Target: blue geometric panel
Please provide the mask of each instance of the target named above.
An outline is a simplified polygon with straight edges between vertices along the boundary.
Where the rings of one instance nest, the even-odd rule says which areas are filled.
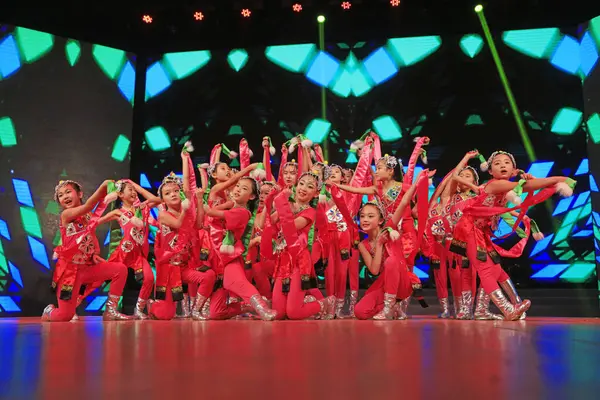
[[[598,186],[595,179],[591,173],[589,176],[589,180],[590,190],[593,192],[598,192]]]
[[[334,58],[328,54],[320,50],[306,74],[307,78],[319,85],[325,87],[327,87],[334,78],[339,67],[339,62]]]
[[[413,270],[414,274],[420,279],[429,279],[429,275],[425,272],[419,268],[418,268],[415,266]]]
[[[531,276],[531,278],[538,279],[551,279],[556,277],[571,265],[567,264],[549,264]]]
[[[109,229],[106,236],[104,243],[104,247],[105,246],[109,245],[110,241],[110,229]]]
[[[48,257],[45,246],[41,242],[36,239],[32,237],[28,236],[28,240],[32,256],[38,262],[44,266],[48,269],[51,269],[48,261]]]
[[[0,296],[0,308],[1,308],[6,312],[17,312],[21,311],[21,310],[14,301],[11,297],[5,296]]]
[[[86,308],[85,310],[88,311],[97,311],[101,309],[104,305],[106,303],[107,297],[108,296],[96,296],[92,301]]]
[[[579,69],[580,65],[580,49],[579,42],[574,38],[568,35],[565,35],[560,43],[557,47],[550,61],[550,63],[556,67],[572,74],[576,74]]]
[[[19,69],[21,65],[18,48],[13,36],[14,35],[7,35],[0,43],[0,76],[3,78],[7,78]]]
[[[10,240],[11,240],[11,238],[9,230],[7,224],[4,220],[0,219],[0,235],[4,237],[5,239]]]
[[[384,48],[380,48],[372,53],[368,58],[364,60],[364,66],[368,73],[376,84],[379,84],[387,80],[395,74],[396,74],[398,70],[394,64],[393,60]]]
[[[152,187],[145,173],[141,173],[140,178],[140,186],[143,186],[141,187],[146,188],[151,189]]]
[[[554,162],[536,162],[532,163],[528,171],[528,173],[532,174],[534,177],[539,178],[543,178],[548,177],[549,174],[554,164]]]
[[[135,70],[132,65],[128,60],[123,69],[118,82],[118,87],[120,91],[126,99],[131,103],[134,97],[135,87]]]
[[[576,200],[572,207],[570,208],[576,208],[584,205],[589,201],[590,197],[590,191],[586,191],[578,195]]]
[[[13,264],[9,260],[8,265],[9,263],[9,269],[14,281],[20,285],[22,287],[24,287],[23,284],[19,269]]]
[[[589,173],[589,161],[586,157],[586,159],[583,159],[580,164],[575,173],[575,176],[577,176]]]
[[[591,230],[582,230],[573,235],[573,237],[578,237],[580,238],[589,237],[593,235],[593,231]]]
[[[28,182],[20,179],[12,179],[15,192],[17,199],[20,204],[25,205],[30,207],[34,207],[32,198],[31,193]]]
[[[586,78],[593,69],[597,62],[599,57],[598,51],[595,44],[593,39],[589,32],[586,32],[583,37],[580,44],[580,56],[581,64],[580,68]]]
[[[537,242],[536,243],[534,249],[531,251],[530,256],[532,257],[546,250],[548,246],[551,242],[554,236],[554,234],[550,234],[543,239]]]
[[[565,198],[560,200],[553,213],[553,216],[555,216],[565,212],[568,210],[573,200],[573,197],[568,197],[570,198]]]
[[[146,76],[146,92],[149,97],[153,97],[159,94],[165,90],[170,86],[171,82],[168,76],[164,70],[160,62],[156,62],[148,68]]]

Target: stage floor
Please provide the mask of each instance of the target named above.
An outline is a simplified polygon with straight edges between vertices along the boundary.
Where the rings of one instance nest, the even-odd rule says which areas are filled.
[[[407,321],[288,321],[268,323],[259,321],[151,321],[102,323],[99,317],[88,317],[73,323],[40,323],[40,318],[0,319],[0,398],[15,399],[172,399],[190,396],[203,399],[355,399],[561,399],[597,398],[600,387],[600,319],[532,318],[522,322],[443,321],[430,317],[415,317]]]

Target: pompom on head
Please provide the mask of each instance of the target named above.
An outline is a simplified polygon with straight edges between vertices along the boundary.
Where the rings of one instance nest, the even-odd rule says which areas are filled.
[[[104,197],[104,204],[108,204],[113,202],[117,200],[118,198],[118,194],[117,192],[113,192]]]
[[[555,184],[556,192],[562,197],[571,197],[573,194],[573,189],[567,184],[563,182],[562,182]]]
[[[521,205],[522,201],[521,197],[517,195],[515,191],[511,190],[508,192],[507,192],[505,197],[508,201],[516,206],[517,206]]]

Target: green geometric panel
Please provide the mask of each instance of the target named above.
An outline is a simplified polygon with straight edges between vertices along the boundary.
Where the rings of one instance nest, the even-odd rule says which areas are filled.
[[[570,235],[573,229],[573,225],[567,225],[569,226],[564,226],[559,229],[556,233],[553,239],[553,244],[555,244],[563,241],[567,239]]]
[[[591,33],[595,40],[597,47],[600,48],[600,16],[598,16],[589,21],[591,22],[589,24],[589,29]]]
[[[47,53],[52,49],[54,42],[54,38],[52,34],[19,27],[15,31],[22,58],[26,63],[30,63],[36,61]]]
[[[3,147],[9,147],[17,145],[17,141],[15,129],[11,119],[8,117],[0,118],[0,145]]]
[[[146,131],[145,136],[147,142],[152,151],[162,151],[167,149],[171,147],[170,139],[165,129],[160,126],[156,126]]]
[[[402,132],[400,127],[394,118],[388,115],[384,115],[379,117],[372,122],[374,130],[380,137],[382,141],[387,142],[398,140],[402,138]]]
[[[207,64],[211,58],[211,52],[206,50],[200,51],[182,52],[172,53],[168,53],[163,56],[163,64],[167,69],[172,79],[182,79],[194,73]]]
[[[579,217],[582,210],[582,208],[577,208],[569,211],[564,218],[561,225],[563,227],[569,226],[575,223],[580,219]]]
[[[79,59],[81,54],[81,48],[79,43],[77,40],[69,39],[65,47],[65,50],[68,61],[71,66],[75,65]]]
[[[237,125],[232,125],[229,130],[228,133],[228,135],[243,135],[244,133],[244,132],[241,126]]]
[[[21,218],[25,231],[30,235],[42,239],[42,233],[40,224],[38,216],[34,208],[22,206],[20,208]]]
[[[62,241],[62,240],[61,236],[60,231],[57,230],[57,231],[54,238],[52,243],[54,247],[61,245]]]
[[[358,160],[355,153],[353,152],[348,152],[348,155],[346,160],[346,164],[355,164],[359,161]]]
[[[596,114],[591,115],[587,122],[587,124],[589,136],[594,143],[596,144],[600,143],[600,116],[598,113],[594,113]]]
[[[122,68],[126,60],[125,51],[104,46],[94,44],[92,52],[94,59],[101,69],[110,79],[115,80]]]
[[[580,283],[584,282],[595,273],[596,266],[595,263],[585,263],[581,262],[572,264],[567,270],[560,275],[560,279],[562,279],[574,283]]]
[[[8,273],[8,266],[7,261],[3,253],[0,253],[0,275],[7,275]]]
[[[306,72],[306,69],[309,63],[316,54],[316,44],[298,44],[296,45],[290,45],[270,46],[266,48],[265,55],[270,61],[289,71],[298,73],[301,72]]]
[[[52,200],[50,201],[49,201],[45,210],[46,213],[48,214],[55,215],[59,215],[60,211],[60,208],[57,202],[56,202]]]
[[[347,68],[343,68],[342,73],[335,79],[332,88],[331,87],[332,92],[341,97],[346,98],[351,94],[352,90],[352,73],[349,72]]]
[[[540,29],[534,29],[507,31],[503,35],[504,42],[510,47],[522,53],[535,58],[541,58],[549,56],[561,37],[560,30],[557,28],[542,28]]]
[[[121,134],[117,138],[113,146],[111,157],[117,161],[122,162],[127,156],[129,149],[130,144],[130,140],[125,136]]]
[[[228,54],[227,59],[228,63],[232,69],[238,72],[245,66],[248,60],[248,54],[246,50],[242,49],[234,49]]]
[[[484,125],[484,124],[480,116],[476,114],[471,114],[473,115],[470,115],[465,123],[466,126],[475,125]]]
[[[471,35],[466,35],[461,38],[460,43],[460,48],[465,54],[471,58],[474,58],[482,49],[484,44],[483,40],[480,35],[474,34],[469,34]]]
[[[327,136],[329,132],[331,127],[331,123],[325,120],[321,119],[313,119],[308,125],[305,131],[305,136],[314,143],[321,143]]]
[[[367,77],[366,73],[362,72],[362,68],[358,68],[351,75],[350,80],[352,91],[356,97],[362,96],[370,91],[372,87],[370,81]]]
[[[393,57],[398,65],[403,65],[408,66],[417,63],[436,51],[441,45],[442,41],[439,36],[426,36],[424,37],[401,38],[389,39],[387,43],[387,47]]]
[[[572,108],[565,107],[558,111],[554,118],[552,122],[551,131],[557,134],[564,135],[571,135],[577,130],[581,123],[582,119],[582,112],[576,109]]]

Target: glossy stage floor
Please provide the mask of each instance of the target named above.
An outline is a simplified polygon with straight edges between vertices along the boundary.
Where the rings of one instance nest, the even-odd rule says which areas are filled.
[[[103,323],[99,317],[87,317],[78,322],[41,324],[38,318],[0,319],[0,398],[22,399],[172,399],[187,396],[208,399],[265,399],[269,398],[300,399],[421,399],[560,399],[596,398],[600,385],[600,320],[579,318],[533,318],[520,322],[490,322],[439,320],[432,317],[415,317],[407,321],[359,321],[355,320],[262,322],[249,320],[200,322],[188,321],[151,321]]]

